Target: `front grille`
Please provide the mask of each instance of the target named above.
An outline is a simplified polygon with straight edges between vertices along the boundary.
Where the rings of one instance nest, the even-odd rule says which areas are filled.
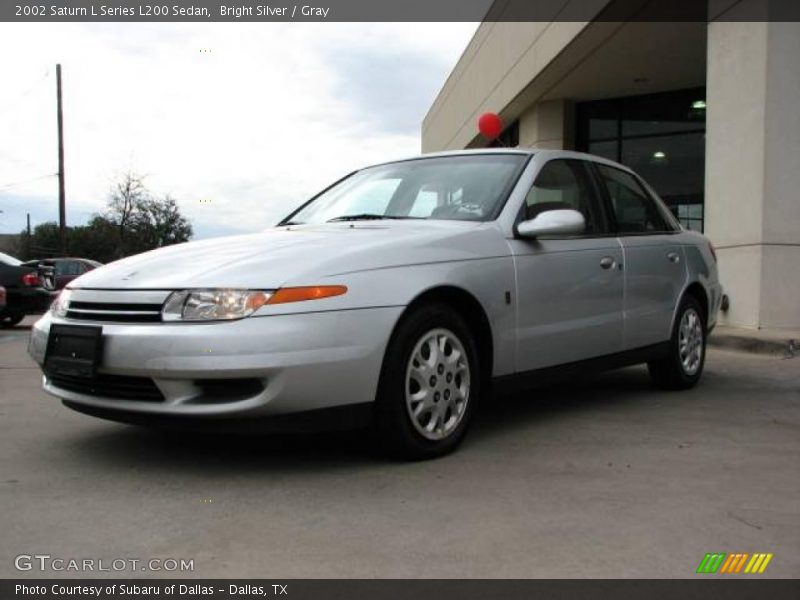
[[[144,323],[161,322],[161,304],[141,303],[109,303],[78,301],[69,301],[67,313],[68,319],[114,322]]]
[[[163,402],[165,398],[160,390],[150,378],[100,374],[91,379],[53,374],[47,376],[51,385],[64,390],[87,395],[110,398],[151,402]]]

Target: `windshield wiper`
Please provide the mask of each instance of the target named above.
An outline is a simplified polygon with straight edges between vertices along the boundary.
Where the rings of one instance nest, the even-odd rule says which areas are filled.
[[[301,225],[305,224],[305,223],[297,221],[286,221],[280,223],[279,226],[284,226]]]
[[[417,217],[390,215],[383,215],[368,213],[358,213],[360,214],[345,215],[339,216],[328,220],[328,222],[345,221],[372,220],[381,220],[390,219],[395,220],[419,218]]]

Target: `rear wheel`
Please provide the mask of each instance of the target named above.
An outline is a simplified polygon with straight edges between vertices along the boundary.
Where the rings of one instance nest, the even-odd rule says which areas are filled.
[[[681,302],[671,338],[668,356],[664,359],[648,363],[650,375],[655,384],[666,389],[687,389],[693,387],[700,379],[704,366],[706,343],[706,324],[705,315],[701,305],[694,296],[688,295]]]
[[[16,313],[10,313],[6,311],[2,311],[0,314],[0,327],[5,328],[10,328],[15,326],[23,320],[25,316],[24,314]]]
[[[390,342],[385,355],[376,404],[374,429],[379,445],[394,455],[412,459],[423,459],[441,456],[455,449],[464,437],[478,398],[480,388],[478,358],[473,337],[462,318],[445,305],[432,304],[418,308],[403,318]]]

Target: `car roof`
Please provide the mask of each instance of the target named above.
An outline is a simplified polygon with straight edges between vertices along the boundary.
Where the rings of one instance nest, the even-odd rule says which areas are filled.
[[[487,155],[508,155],[537,156],[545,159],[558,158],[570,158],[580,160],[585,160],[608,165],[628,172],[632,172],[629,167],[603,157],[586,153],[568,150],[537,148],[535,145],[530,147],[496,148],[485,148],[445,151],[433,152],[374,164],[364,168],[373,167],[430,158]]]

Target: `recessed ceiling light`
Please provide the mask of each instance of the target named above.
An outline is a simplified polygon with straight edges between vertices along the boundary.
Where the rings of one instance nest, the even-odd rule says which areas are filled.
[[[692,103],[691,108],[697,110],[701,110],[706,109],[706,102],[703,100],[699,100]]]
[[[666,156],[665,152],[661,151],[657,151],[653,153],[653,159],[660,160],[662,160],[666,158]]]

